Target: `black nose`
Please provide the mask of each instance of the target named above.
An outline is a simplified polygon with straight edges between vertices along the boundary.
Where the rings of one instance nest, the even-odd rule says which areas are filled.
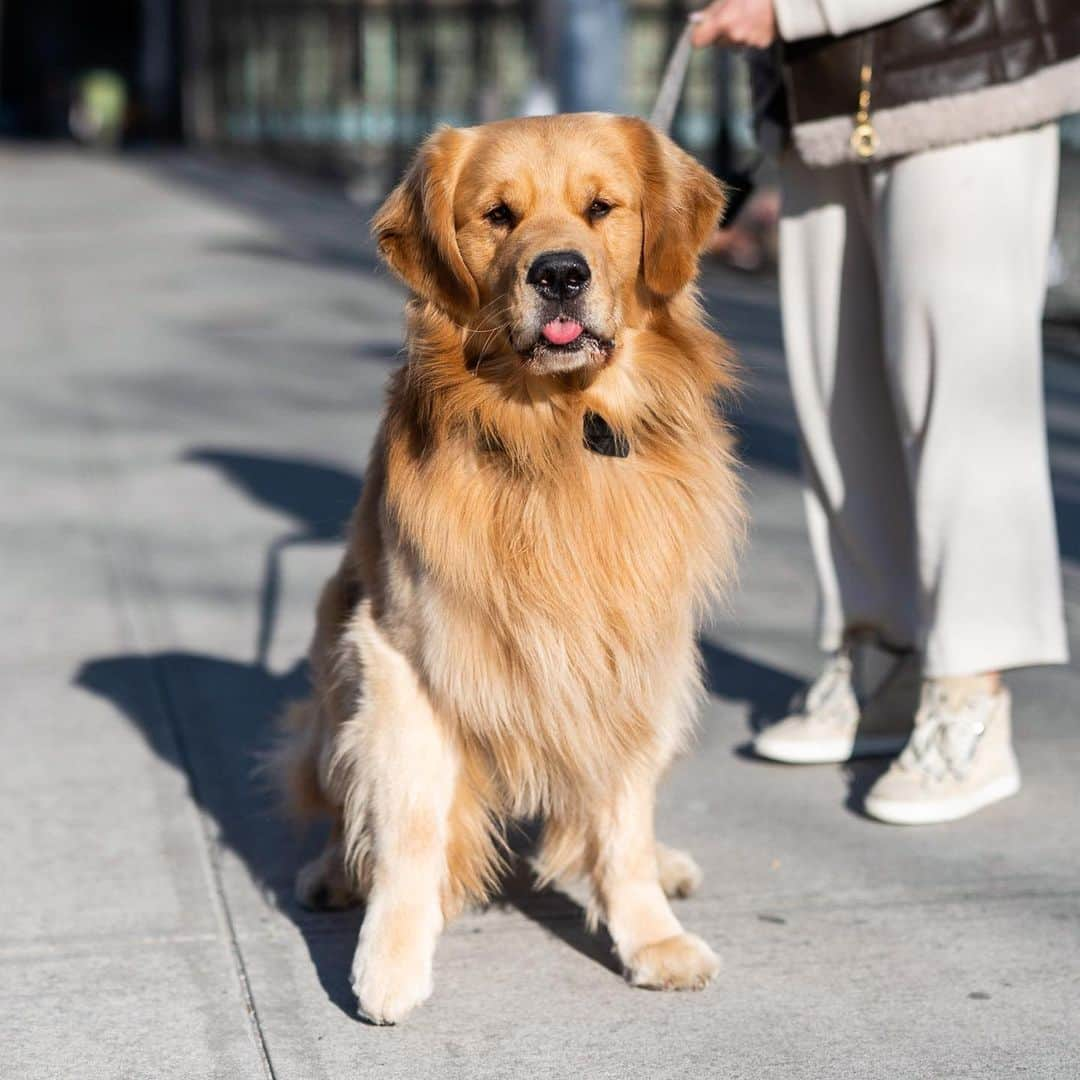
[[[536,288],[544,298],[552,300],[565,300],[578,296],[586,287],[591,277],[589,265],[582,255],[575,251],[544,252],[536,258],[530,267],[525,281]]]

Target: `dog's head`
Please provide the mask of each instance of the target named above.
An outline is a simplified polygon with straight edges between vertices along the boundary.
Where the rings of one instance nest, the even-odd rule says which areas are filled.
[[[695,276],[700,252],[724,205],[721,186],[700,164],[641,120],[597,114],[579,114],[499,122],[475,128],[438,130],[422,147],[409,171],[375,216],[373,228],[382,256],[415,293],[439,307],[464,330],[472,356],[512,353],[535,374],[564,372],[604,363],[617,347],[624,329],[640,325],[647,313],[685,288]]]

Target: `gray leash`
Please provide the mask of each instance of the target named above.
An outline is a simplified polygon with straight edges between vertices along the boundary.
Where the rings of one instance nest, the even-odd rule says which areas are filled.
[[[693,50],[691,38],[695,23],[691,15],[679,37],[666,66],[654,107],[650,117],[651,124],[664,133],[669,133],[673,122],[685,82]]]
[[[691,13],[678,39],[666,66],[657,97],[650,119],[651,124],[665,134],[669,134],[684,87],[693,51],[691,39],[694,28],[701,16],[697,13]],[[753,174],[762,159],[759,151],[750,164],[738,170],[732,169],[720,176],[726,187],[727,202],[720,228],[726,228],[735,218],[754,188]]]

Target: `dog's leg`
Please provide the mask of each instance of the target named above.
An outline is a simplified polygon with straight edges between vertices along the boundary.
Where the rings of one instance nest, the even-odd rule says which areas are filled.
[[[656,849],[660,882],[665,895],[670,898],[686,898],[693,894],[700,886],[703,876],[701,869],[689,853],[680,849],[672,848],[657,842]]]
[[[619,795],[594,822],[596,854],[592,875],[596,897],[619,956],[633,985],[658,989],[701,989],[715,976],[720,965],[712,951],[700,938],[685,932],[672,911],[662,884],[653,827],[654,780],[628,781]]]
[[[407,659],[389,643],[366,611],[359,614],[350,631],[363,657],[365,700],[359,715],[341,729],[339,759],[349,780],[345,801],[345,835],[347,852],[372,842],[371,882],[366,912],[352,969],[352,984],[363,1016],[378,1024],[394,1024],[429,996],[432,988],[432,963],[437,939],[444,923],[442,892],[446,882],[448,817],[459,770],[459,759],[438,721]],[[357,844],[352,831],[369,833]]]
[[[344,847],[340,822],[335,824],[324,848],[320,854],[301,868],[297,875],[295,885],[295,898],[301,906],[314,911],[344,909],[357,903],[362,898],[346,871]]]

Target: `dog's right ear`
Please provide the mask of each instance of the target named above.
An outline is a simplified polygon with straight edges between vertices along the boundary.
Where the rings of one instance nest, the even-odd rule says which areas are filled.
[[[380,253],[391,268],[412,291],[461,319],[474,311],[478,303],[477,287],[463,260],[457,243],[453,209],[454,194],[467,140],[467,132],[445,127],[431,135],[420,148],[404,177],[387,198],[373,219],[372,228]]]

